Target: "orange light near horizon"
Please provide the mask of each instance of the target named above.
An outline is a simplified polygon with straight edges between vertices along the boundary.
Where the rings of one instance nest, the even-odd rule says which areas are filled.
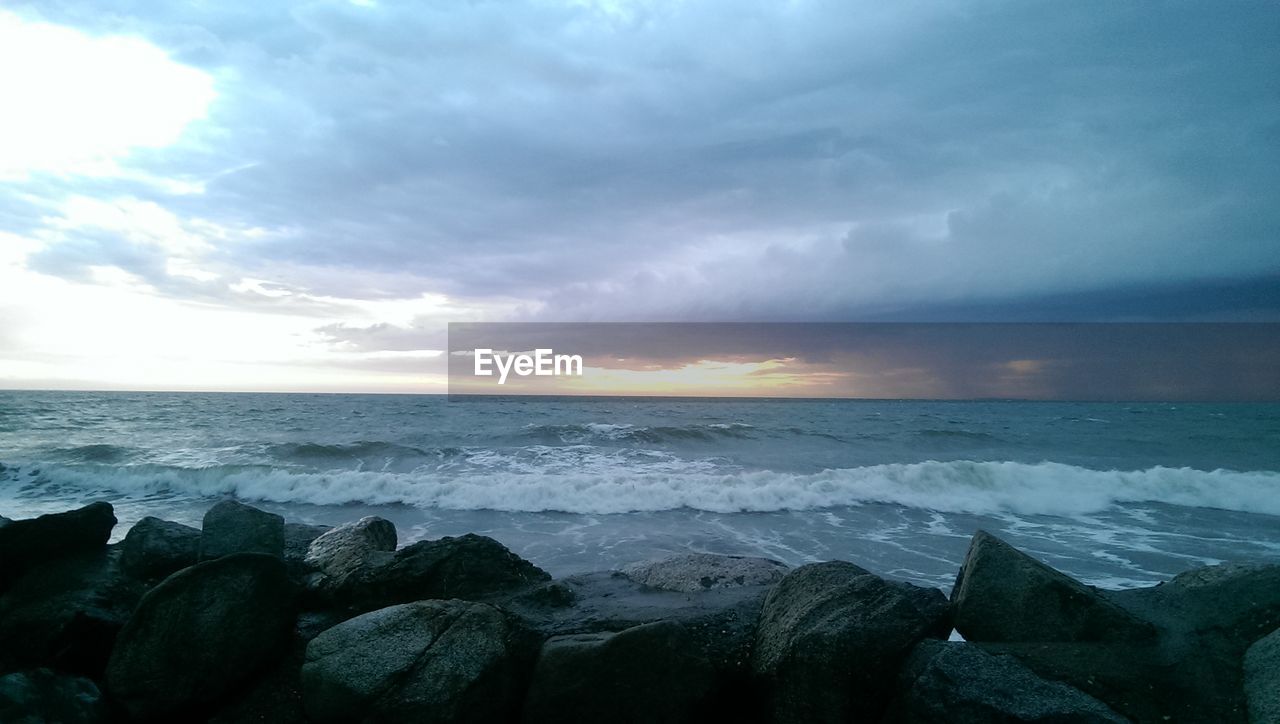
[[[794,358],[779,358],[748,362],[704,359],[674,367],[654,369],[626,369],[586,366],[582,376],[557,378],[554,385],[556,391],[568,394],[691,396],[795,396],[817,392],[830,383],[833,375],[841,378],[845,375],[823,371],[810,371],[797,367]]]

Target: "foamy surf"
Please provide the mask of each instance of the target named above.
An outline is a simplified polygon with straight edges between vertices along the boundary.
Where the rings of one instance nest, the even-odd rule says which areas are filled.
[[[488,533],[557,573],[591,570],[690,549],[771,557],[792,564],[844,558],[893,576],[946,587],[977,528],[998,533],[1087,581],[1112,585],[1151,583],[1196,565],[1228,560],[1259,563],[1280,557],[1280,405],[619,399],[496,399],[458,403],[431,396],[0,392],[0,516],[20,518],[77,507],[96,498],[114,503],[120,536],[134,520],[153,515],[197,526],[212,500],[232,495],[296,520],[335,525],[369,513],[394,519],[405,541],[471,532]]]
[[[405,505],[428,509],[615,514],[686,509],[719,513],[801,511],[879,503],[951,513],[1075,516],[1099,512],[1125,503],[1156,503],[1280,516],[1280,473],[1161,467],[1130,471],[1098,470],[1053,462],[933,461],[824,470],[813,475],[773,471],[701,472],[696,461],[683,464],[668,460],[666,468],[648,472],[598,470],[578,473],[542,470],[515,472],[506,469],[464,473],[355,471],[303,472],[260,466],[217,466],[194,468],[151,465],[127,466],[44,466],[35,478],[20,479],[29,494],[42,488],[73,486],[87,492],[132,495],[168,494],[207,497],[230,495],[249,500],[318,505]]]

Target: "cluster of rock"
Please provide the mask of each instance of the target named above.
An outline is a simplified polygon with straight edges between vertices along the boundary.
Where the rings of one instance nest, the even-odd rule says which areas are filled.
[[[332,529],[297,524],[231,500],[210,509],[201,530],[149,517],[137,523],[119,545],[106,544],[117,520],[107,503],[29,520],[0,521],[0,722],[210,721],[215,722],[896,722],[1280,722],[1280,566],[1216,566],[1192,570],[1154,588],[1104,592],[1082,584],[982,532],[975,535],[952,594],[882,578],[854,564],[836,561],[793,568],[762,559],[693,554],[557,580],[488,537],[469,535],[398,546],[394,524],[372,517]]]

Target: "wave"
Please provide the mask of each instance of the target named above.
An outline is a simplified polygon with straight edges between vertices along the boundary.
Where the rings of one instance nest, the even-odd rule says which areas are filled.
[[[50,459],[62,462],[99,463],[123,463],[135,457],[138,452],[135,448],[106,444],[91,444],[87,445],[55,449],[48,452]]]
[[[243,499],[324,505],[361,504],[398,504],[440,509],[607,514],[685,509],[725,513],[807,510],[881,503],[954,513],[1077,516],[1099,512],[1121,504],[1155,502],[1191,507],[1216,508],[1280,516],[1280,473],[1157,467],[1134,471],[1095,470],[1051,462],[1031,464],[1013,462],[933,461],[825,470],[811,474],[765,471],[720,473],[669,466],[645,472],[620,468],[533,474],[498,470],[460,475],[346,471],[303,473],[265,466],[223,466],[196,468],[153,466],[50,466],[41,471],[47,482],[130,495],[177,494],[203,496],[234,495]]]
[[[629,424],[601,423],[582,424],[528,425],[517,436],[522,439],[544,442],[576,444],[596,442],[621,442],[655,444],[700,441],[708,442],[726,438],[748,439],[755,428],[751,425],[743,423],[715,423],[680,426],[640,426]]]
[[[457,448],[435,448],[428,450],[383,441],[357,441],[352,443],[336,444],[309,443],[279,443],[266,446],[265,452],[273,459],[288,462],[304,462],[311,463],[327,461],[346,461],[373,458],[430,458],[445,457],[457,453]]]
[[[923,429],[914,433],[919,437],[930,438],[953,439],[996,442],[1001,440],[999,437],[988,433],[965,430],[945,429]]]

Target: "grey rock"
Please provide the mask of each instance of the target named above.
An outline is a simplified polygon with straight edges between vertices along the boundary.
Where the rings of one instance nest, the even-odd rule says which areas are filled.
[[[849,562],[832,562],[802,566],[790,572],[768,592],[761,612],[752,664],[754,672],[767,685],[773,721],[785,723],[823,721],[876,721],[888,705],[897,668],[921,639],[946,637],[951,628],[948,603],[941,591],[882,579]]]
[[[147,593],[119,635],[106,670],[107,690],[136,718],[176,717],[180,713],[193,716],[221,699],[237,685],[250,678],[285,650],[294,618],[295,590],[280,559],[262,554],[246,553],[229,555],[201,563],[173,574]]]
[[[1268,724],[1280,721],[1280,628],[1254,643],[1247,651],[1244,661],[1243,673],[1244,677],[1244,691],[1248,708],[1249,720],[1252,724]]]
[[[304,561],[311,543],[317,538],[333,528],[330,526],[286,522],[284,526],[284,559],[292,575],[301,576],[314,570]]]
[[[374,516],[367,516],[355,522],[339,526],[320,535],[311,542],[304,560],[307,564],[328,576],[339,581],[371,562],[374,553],[395,551],[397,544],[397,533],[393,522]]]
[[[1242,651],[1254,641],[1280,626],[1280,565],[1248,564],[1222,564],[1193,569],[1180,574],[1169,581],[1155,586],[1114,592],[1113,599],[1164,629],[1182,635],[1208,634],[1225,640]]]
[[[201,534],[199,530],[185,525],[148,516],[138,521],[129,531],[121,544],[121,565],[128,574],[144,579],[162,578],[178,570],[194,564],[198,558]]]
[[[558,581],[540,584],[503,599],[500,604],[540,634],[547,637],[643,630],[643,625],[655,623],[678,624],[682,633],[683,655],[695,656],[714,670],[714,682],[700,701],[720,717],[745,722],[754,721],[760,709],[759,687],[751,680],[750,655],[755,642],[756,624],[768,586],[748,586],[707,590],[696,594],[666,591],[645,586],[613,571],[572,576]],[[652,635],[632,640],[658,644],[667,639]],[[626,682],[615,682],[614,686],[624,686]]]
[[[47,669],[13,673],[0,678],[0,720],[8,724],[94,724],[107,721],[107,708],[96,685],[90,679],[57,674]]]
[[[691,627],[700,627],[704,622],[715,621],[718,626],[743,630],[754,640],[754,625],[769,587],[759,586],[713,589],[694,595],[651,588],[635,582],[616,572],[598,572],[576,575],[528,588],[500,600],[501,606],[517,614],[548,635],[609,631],[616,632],[642,624],[664,620],[675,621]]]
[[[974,535],[951,596],[955,611],[955,627],[968,641],[1146,641],[1155,637],[1154,627],[1112,601],[1095,588],[1087,586],[1025,554],[985,531],[979,531]]]
[[[1122,591],[1103,591],[1087,587],[1033,560],[985,534],[977,535],[952,599],[956,602],[956,627],[968,640],[993,653],[1013,655],[1042,678],[1065,682],[1099,699],[1119,713],[1139,721],[1192,721],[1245,722],[1247,717],[1241,662],[1249,645],[1280,625],[1280,566],[1227,564],[1194,569],[1156,586]]]
[[[750,721],[749,684],[745,679],[725,678],[728,671],[696,643],[697,633],[675,621],[660,621],[632,627],[617,633],[588,633],[552,637],[543,645],[525,703],[523,723],[530,724],[571,721],[592,721],[640,724],[650,722]]]
[[[68,556],[38,566],[20,579],[0,600],[0,671],[47,667],[96,678],[101,676],[117,634],[145,590],[143,585],[121,571],[118,551],[105,549]]]
[[[485,604],[453,600],[416,602],[389,607],[358,616],[325,631],[308,644],[302,672],[303,703],[314,721],[376,721],[390,724],[405,723],[484,722],[510,720],[517,710],[536,648],[536,640],[495,607]]]
[[[116,522],[112,506],[105,502],[95,502],[79,509],[60,513],[43,515],[33,519],[14,520],[0,528],[0,592],[4,591],[26,571],[40,564],[76,553],[98,551],[105,547]]]
[[[337,581],[325,593],[339,605],[365,611],[414,600],[454,598],[476,600],[496,596],[549,580],[548,574],[510,551],[492,538],[469,534],[419,542],[392,553],[375,552],[373,560]]]
[[[903,724],[930,724],[944,721],[953,724],[1009,724],[1037,722],[1057,724],[1123,724],[1129,721],[1098,700],[1068,685],[1042,679],[1011,656],[993,656],[972,643],[926,640],[916,647],[904,666],[900,681],[901,691],[892,719]]]
[[[296,639],[290,643],[288,652],[252,678],[239,691],[227,697],[225,705],[221,705],[215,714],[208,719],[208,724],[303,724],[308,721],[302,704],[300,671],[304,658],[305,644]]]
[[[620,569],[623,574],[635,581],[652,587],[670,591],[695,592],[713,588],[773,584],[782,578],[790,568],[785,564],[765,558],[708,554],[704,553],[691,553],[672,556],[658,560],[630,564]]]
[[[232,500],[225,500],[213,506],[203,517],[200,557],[202,561],[236,553],[262,553],[283,559],[284,551],[284,521],[282,517]]]

